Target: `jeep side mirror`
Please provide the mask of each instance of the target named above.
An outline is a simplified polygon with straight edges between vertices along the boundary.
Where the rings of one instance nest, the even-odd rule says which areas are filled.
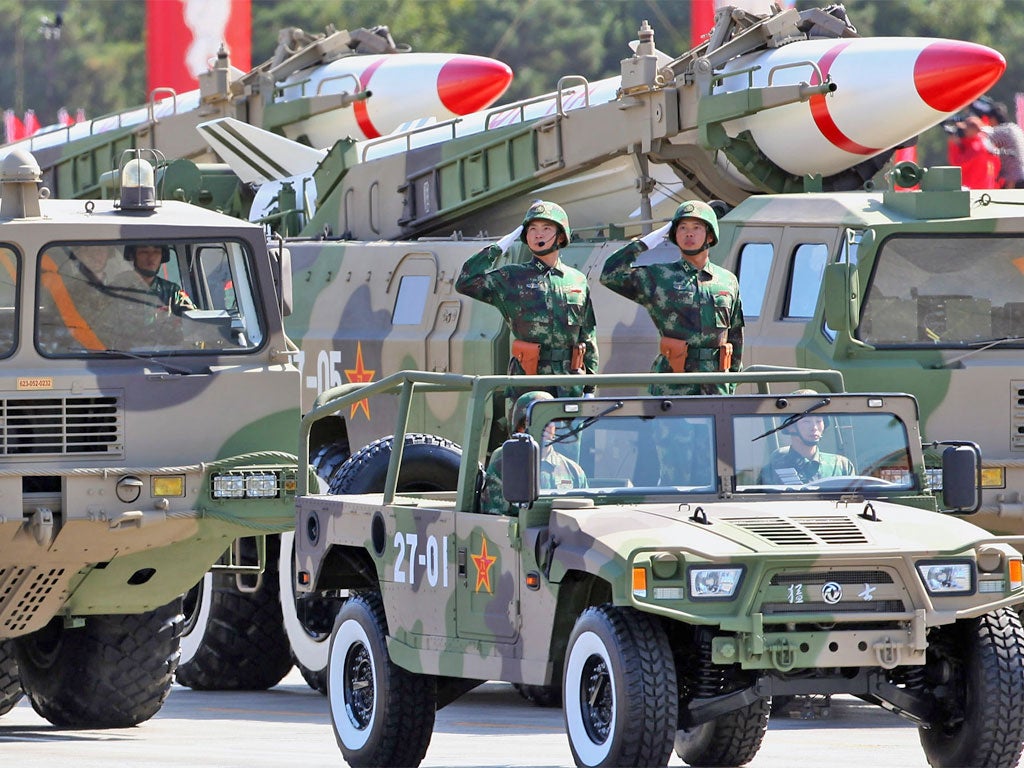
[[[512,504],[526,506],[532,504],[539,496],[539,446],[531,436],[519,432],[502,444],[502,491],[504,499]]]
[[[969,514],[977,511],[980,506],[979,479],[981,455],[979,447],[974,444],[957,443],[946,448],[942,455],[942,473],[943,505],[946,511],[962,514]]]

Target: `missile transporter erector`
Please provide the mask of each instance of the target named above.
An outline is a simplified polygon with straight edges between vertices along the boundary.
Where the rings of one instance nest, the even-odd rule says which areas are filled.
[[[260,228],[184,203],[155,200],[152,167],[135,157],[124,168],[141,187],[124,186],[120,202],[51,200],[39,191],[39,170],[30,154],[16,150],[0,163],[0,471],[0,635],[3,670],[2,711],[7,712],[25,691],[38,713],[58,726],[123,728],[153,717],[167,695],[177,665],[183,621],[181,596],[241,537],[285,530],[293,519],[295,451],[264,450],[295,430],[298,373],[290,361],[273,266]],[[259,578],[257,558],[227,557],[226,570],[250,586]],[[253,659],[252,664],[290,665],[285,659]]]
[[[941,474],[926,469],[913,397],[888,393],[846,394],[838,372],[776,369],[738,374],[604,374],[587,378],[598,390],[595,398],[537,400],[529,406],[527,429],[502,445],[503,514],[484,514],[480,505],[489,399],[513,379],[404,371],[373,384],[344,386],[325,393],[303,420],[300,467],[318,420],[382,393],[400,396],[396,434],[381,444],[374,458],[348,466],[349,493],[298,493],[295,541],[299,592],[326,595],[350,589],[333,627],[328,671],[331,718],[343,756],[350,765],[419,765],[429,744],[435,711],[486,679],[561,688],[567,736],[577,765],[666,765],[673,749],[689,765],[742,765],[754,757],[766,732],[771,696],[847,692],[914,721],[931,766],[1017,766],[1024,738],[1024,633],[1016,609],[1024,598],[1018,537],[997,537],[952,513],[969,513],[978,503],[979,455],[973,443],[951,442],[930,446],[943,454]],[[443,439],[407,431],[415,400],[448,392],[470,394],[457,487],[451,492],[401,492],[404,471],[421,469],[410,448]],[[785,460],[792,433],[814,422],[821,433],[818,460],[842,455],[842,474],[811,474]],[[728,396],[651,397],[645,387],[654,381],[737,381],[759,393]],[[814,381],[820,393],[769,394],[771,383]],[[539,388],[580,379],[535,376],[513,380]],[[582,471],[569,483],[554,468],[571,461]],[[364,492],[383,475],[382,492]]]

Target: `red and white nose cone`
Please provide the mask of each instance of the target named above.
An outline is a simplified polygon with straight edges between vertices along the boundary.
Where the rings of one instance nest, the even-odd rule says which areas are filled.
[[[914,66],[914,83],[922,100],[937,111],[952,113],[969,103],[996,83],[1006,69],[1005,58],[995,50],[976,44],[958,41],[944,40],[930,44],[921,51]]]
[[[437,77],[437,91],[442,104],[450,111],[460,116],[483,109],[498,99],[505,91],[511,82],[513,75],[511,69],[504,63],[496,60],[473,56],[459,55],[443,65]]]

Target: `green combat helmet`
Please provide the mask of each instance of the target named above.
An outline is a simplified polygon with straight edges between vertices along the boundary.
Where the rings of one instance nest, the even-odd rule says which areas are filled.
[[[530,222],[537,219],[550,221],[558,226],[564,236],[564,242],[559,243],[559,247],[567,245],[571,237],[571,231],[567,214],[560,205],[550,202],[538,200],[533,202],[526,213],[522,223],[523,230],[520,234],[520,240],[526,244],[526,230]]]
[[[683,218],[694,218],[705,222],[708,226],[710,237],[709,247],[716,245],[719,239],[718,218],[713,208],[708,203],[697,200],[685,201],[678,206],[672,218],[668,236],[668,240],[674,244],[676,241],[675,237],[678,224]]]
[[[517,430],[520,426],[525,423],[528,411],[531,404],[539,400],[548,400],[553,399],[552,395],[546,391],[538,390],[540,391],[532,391],[522,394],[516,401],[512,411],[512,427],[513,431]]]

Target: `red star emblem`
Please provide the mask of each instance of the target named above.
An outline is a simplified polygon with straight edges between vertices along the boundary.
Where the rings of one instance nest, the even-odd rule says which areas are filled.
[[[356,368],[352,369],[345,369],[345,374],[348,379],[349,383],[368,383],[372,381],[375,370],[369,370],[365,369],[361,347],[361,342],[357,342]],[[368,420],[370,419],[370,412],[368,399],[363,399],[350,406],[350,418],[353,418],[358,409],[362,408],[365,413]]]
[[[493,592],[490,579],[490,569],[498,559],[489,555],[487,547],[487,541],[484,537],[482,541],[480,554],[475,554],[471,555],[477,570],[477,576],[475,584],[475,591],[479,592],[482,585],[489,594]]]

